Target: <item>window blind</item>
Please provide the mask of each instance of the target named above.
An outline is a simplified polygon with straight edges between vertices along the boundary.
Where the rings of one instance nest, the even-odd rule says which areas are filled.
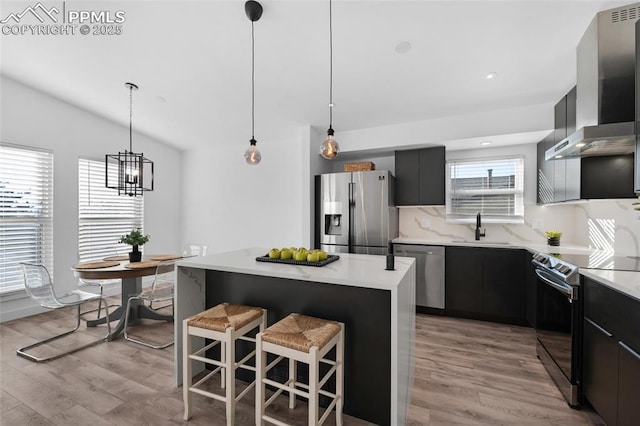
[[[0,143],[0,293],[25,289],[20,262],[43,264],[53,275],[53,153]]]
[[[80,158],[79,163],[79,209],[78,252],[80,261],[86,261],[101,260],[105,257],[130,251],[128,246],[118,242],[121,236],[136,228],[143,229],[143,197],[118,196],[117,190],[110,189],[105,187],[105,165],[103,161]],[[117,174],[117,165],[109,165],[114,167],[110,172]]]
[[[522,222],[524,218],[524,157],[519,157],[475,160],[457,160],[447,162],[447,196],[446,205],[447,219],[462,220],[474,218],[479,211],[485,219],[495,222]]]

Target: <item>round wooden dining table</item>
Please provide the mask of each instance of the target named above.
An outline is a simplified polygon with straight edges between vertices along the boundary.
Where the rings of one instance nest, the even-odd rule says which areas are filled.
[[[150,260],[155,256],[148,256],[143,259],[139,266],[134,268],[128,267],[130,261],[120,261],[118,265],[108,267],[92,269],[83,269],[81,264],[75,265],[72,269],[76,277],[88,280],[106,280],[121,279],[121,305],[114,311],[109,313],[109,317],[110,321],[120,320],[116,327],[112,327],[112,331],[107,340],[111,341],[121,333],[124,329],[125,310],[129,298],[138,295],[142,292],[142,278],[146,276],[153,276],[156,272],[156,266],[161,262]],[[128,326],[134,326],[140,323],[142,318],[157,320],[173,321],[173,315],[162,315],[151,309],[138,300],[132,301],[131,310],[129,315]],[[97,319],[87,321],[87,327],[93,327],[106,322],[106,317],[102,317]]]

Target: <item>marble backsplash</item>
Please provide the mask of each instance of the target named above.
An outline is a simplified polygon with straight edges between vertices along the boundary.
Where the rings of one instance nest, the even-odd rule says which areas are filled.
[[[640,211],[634,210],[633,203],[637,200],[627,199],[617,200],[593,200],[581,202],[542,206],[534,205],[525,206],[525,221],[521,224],[506,224],[482,223],[487,232],[483,240],[498,242],[546,244],[545,230],[558,230],[563,232],[560,244],[570,246],[581,246],[615,251],[619,255],[640,256]],[[438,240],[474,240],[475,223],[462,224],[446,222],[445,206],[425,206],[417,207],[399,208],[399,237]]]

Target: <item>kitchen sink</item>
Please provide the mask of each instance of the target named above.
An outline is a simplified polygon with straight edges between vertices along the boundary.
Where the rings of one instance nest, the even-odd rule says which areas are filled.
[[[475,244],[473,245],[496,245],[507,246],[511,245],[511,243],[503,241],[492,241],[478,240],[480,241],[472,240],[452,240],[452,243]]]

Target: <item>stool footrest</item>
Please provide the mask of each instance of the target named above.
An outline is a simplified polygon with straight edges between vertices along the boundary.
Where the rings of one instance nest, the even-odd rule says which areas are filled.
[[[255,387],[256,383],[257,382],[253,381],[240,393],[236,396],[235,401],[237,402],[241,400],[249,391]]]
[[[318,422],[318,425],[321,426],[336,405],[338,400],[336,397],[329,405],[325,410],[325,411]]]
[[[262,420],[269,422],[278,426],[290,426],[290,425],[274,418],[266,415],[262,415]]]
[[[218,400],[222,402],[226,402],[226,397],[200,389],[194,387],[190,387],[189,390],[191,392],[197,393],[208,397],[214,399]]]
[[[192,355],[199,355],[210,349],[214,347],[220,343],[220,341],[215,341],[207,345],[200,349],[195,351]]]

